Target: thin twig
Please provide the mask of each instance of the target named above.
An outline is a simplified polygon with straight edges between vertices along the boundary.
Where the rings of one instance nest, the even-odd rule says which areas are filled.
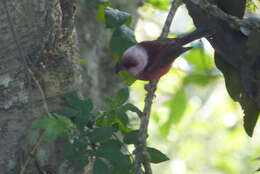
[[[151,165],[150,166],[149,155],[147,154],[146,147],[146,140],[148,136],[148,127],[151,111],[153,100],[159,79],[154,81],[150,81],[150,83],[144,87],[147,92],[145,100],[145,104],[143,112],[143,116],[142,116],[139,130],[137,143],[135,145],[135,156],[136,154],[135,161],[135,165],[136,173],[139,174],[144,174],[142,173],[148,174],[152,174]],[[174,0],[172,3],[171,8],[168,15],[166,20],[161,34],[159,38],[163,38],[168,36],[169,30],[171,24],[174,16],[178,8],[182,3],[182,0]],[[142,167],[142,163],[144,168],[145,172],[143,172]]]
[[[169,32],[170,27],[174,16],[175,15],[178,8],[182,3],[182,0],[173,0],[170,11],[169,12],[164,25],[163,28],[162,32],[159,38],[163,38],[167,37],[167,36]]]
[[[43,133],[42,131],[38,139],[34,145],[30,153],[30,154],[31,156],[30,156],[27,157],[25,161],[21,167],[21,169],[19,173],[20,174],[24,174],[26,169],[28,165],[31,160],[31,157],[32,155],[33,156],[36,152],[38,148],[41,144],[43,140]]]

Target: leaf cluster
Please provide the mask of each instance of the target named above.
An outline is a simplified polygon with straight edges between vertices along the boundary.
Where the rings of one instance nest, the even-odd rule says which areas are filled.
[[[105,24],[105,26],[113,31],[112,37],[111,37],[109,45],[110,50],[113,54],[115,58],[115,61],[119,61],[122,55],[126,49],[133,45],[137,43],[135,39],[134,33],[132,29],[130,27],[132,20],[132,18],[130,14],[120,10],[113,8],[112,7],[111,3],[105,2],[100,4],[98,10],[97,14],[97,18],[101,23]],[[119,74],[123,80],[124,80],[130,85],[136,80],[134,79],[125,72]]]
[[[106,110],[102,112],[95,112],[93,102],[88,99],[79,99],[76,95],[70,94],[65,96],[65,99],[67,106],[55,112],[50,116],[44,118],[33,123],[33,129],[43,129],[44,141],[48,142],[57,140],[59,138],[63,138],[64,144],[62,153],[72,166],[82,168],[87,165],[90,161],[94,161],[94,165],[93,170],[94,174],[122,174],[120,173],[130,174],[134,174],[134,153],[129,152],[128,146],[133,144],[137,141],[138,130],[132,129],[130,122],[130,117],[134,115],[128,113],[133,111],[138,118],[142,117],[142,112],[135,106],[127,101],[129,97],[129,92],[127,88],[123,88],[114,95],[106,100]],[[168,160],[168,158],[158,150],[152,148],[148,148],[148,152],[150,157],[150,162],[157,163]]]

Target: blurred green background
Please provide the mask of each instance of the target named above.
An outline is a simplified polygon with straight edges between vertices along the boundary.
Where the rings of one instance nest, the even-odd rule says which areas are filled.
[[[183,55],[174,62],[172,70],[160,80],[153,106],[152,117],[149,127],[149,133],[148,144],[153,147],[158,148],[170,158],[170,161],[158,164],[153,166],[154,174],[247,174],[254,173],[260,167],[260,161],[255,159],[260,156],[260,138],[260,128],[259,124],[256,126],[253,138],[249,138],[244,131],[243,126],[243,112],[238,103],[233,102],[226,91],[223,77],[220,71],[216,70],[213,57],[213,50],[207,41],[203,39],[190,44],[195,48]],[[138,10],[139,16],[135,30],[135,34],[138,41],[149,40],[156,39],[160,34],[162,26],[167,15],[168,9],[170,4],[168,0],[147,0],[144,6]],[[181,6],[178,10],[173,22],[171,29],[170,37],[186,33],[194,29],[193,23],[184,6]],[[143,107],[144,96],[145,92],[143,89],[145,82],[137,81],[131,87],[131,100],[141,108]]]

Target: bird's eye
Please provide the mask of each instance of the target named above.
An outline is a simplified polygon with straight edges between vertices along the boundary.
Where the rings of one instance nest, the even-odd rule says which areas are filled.
[[[129,68],[137,66],[137,62],[131,61],[126,61],[125,63],[124,61],[124,66],[125,68]]]

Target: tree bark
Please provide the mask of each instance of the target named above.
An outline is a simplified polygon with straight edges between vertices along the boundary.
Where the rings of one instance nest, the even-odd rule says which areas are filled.
[[[48,144],[37,141],[40,133],[30,131],[32,122],[43,117],[48,113],[62,106],[63,102],[61,96],[67,92],[78,91],[84,95],[92,98],[96,104],[97,108],[101,108],[103,98],[109,96],[119,85],[119,79],[112,72],[113,61],[107,47],[111,31],[104,29],[104,26],[98,23],[95,18],[96,10],[90,6],[78,6],[78,15],[77,36],[75,35],[74,26],[75,1],[71,0],[38,0],[37,2],[33,0],[0,0],[0,71],[0,173],[24,173],[28,174],[43,173],[83,173],[81,171],[70,168],[61,156],[59,148],[62,146],[62,142]],[[87,60],[87,65],[84,70],[79,64],[79,57]],[[134,5],[130,5],[131,10],[135,10]],[[77,46],[79,46],[80,56],[78,54]],[[8,19],[8,11],[11,18]]]

